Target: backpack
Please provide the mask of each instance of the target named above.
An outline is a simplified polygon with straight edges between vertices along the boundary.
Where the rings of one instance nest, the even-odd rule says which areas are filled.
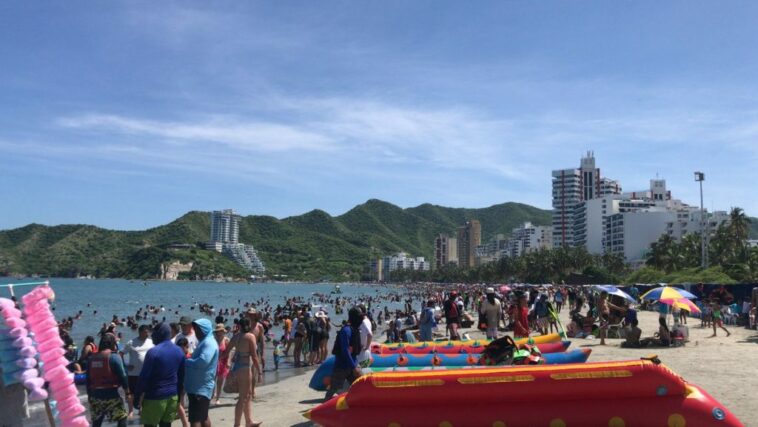
[[[451,319],[454,319],[459,317],[459,313],[458,308],[456,301],[447,300],[445,303],[446,304],[447,312],[447,317]]]
[[[509,365],[513,364],[514,356],[518,349],[518,348],[513,339],[509,336],[505,336],[489,343],[485,348],[479,360],[480,365],[494,366],[497,365]]]

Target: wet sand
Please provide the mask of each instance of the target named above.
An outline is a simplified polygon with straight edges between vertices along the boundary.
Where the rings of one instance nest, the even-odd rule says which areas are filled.
[[[699,319],[688,319],[689,325],[690,341],[685,347],[671,348],[621,349],[619,339],[607,339],[607,346],[599,346],[599,340],[572,339],[572,348],[589,347],[594,351],[588,361],[605,361],[638,359],[656,353],[663,362],[686,380],[702,387],[736,415],[746,426],[758,426],[758,396],[755,392],[758,388],[758,332],[735,326],[726,326],[733,334],[728,338],[720,329],[716,338],[709,338],[713,330],[701,328]],[[311,390],[308,385],[313,369],[309,367],[306,374],[288,378],[275,384],[261,386],[257,390],[257,396],[253,404],[254,419],[270,426],[307,426],[313,425],[301,416],[302,412],[315,406],[323,399],[324,393]],[[211,409],[211,417],[214,426],[233,426],[235,398],[223,397],[221,406]],[[644,338],[650,336],[657,331],[658,315],[652,312],[640,312],[639,319]],[[478,331],[468,330],[472,338],[482,337]],[[567,320],[567,311],[563,310],[561,318]]]

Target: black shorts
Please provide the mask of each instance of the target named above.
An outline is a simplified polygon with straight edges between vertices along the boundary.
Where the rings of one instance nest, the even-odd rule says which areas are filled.
[[[188,410],[188,418],[190,423],[200,423],[206,421],[208,418],[210,399],[204,396],[195,394],[188,394],[189,407]]]

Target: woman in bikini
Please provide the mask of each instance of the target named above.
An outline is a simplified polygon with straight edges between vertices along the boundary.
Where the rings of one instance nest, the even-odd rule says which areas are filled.
[[[252,392],[256,379],[261,380],[262,373],[257,354],[257,338],[252,332],[251,323],[248,318],[243,318],[239,320],[240,330],[232,339],[229,344],[230,350],[226,363],[228,364],[230,358],[232,361],[230,375],[235,375],[238,383],[239,397],[235,407],[235,417],[234,426],[239,427],[241,419],[244,416],[247,427],[257,427],[263,423],[252,421]]]

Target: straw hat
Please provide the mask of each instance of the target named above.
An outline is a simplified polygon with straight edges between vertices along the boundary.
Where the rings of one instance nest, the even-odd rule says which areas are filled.
[[[215,327],[214,332],[217,332],[222,331],[226,332],[226,328],[225,324],[221,323],[217,323]]]

